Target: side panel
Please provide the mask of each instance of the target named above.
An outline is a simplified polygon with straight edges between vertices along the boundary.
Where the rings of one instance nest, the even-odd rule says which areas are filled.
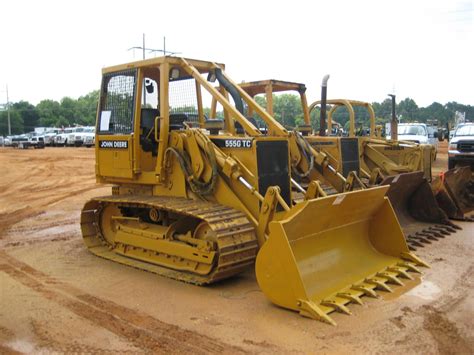
[[[289,150],[287,141],[256,141],[257,158],[258,180],[258,189],[261,195],[265,195],[268,187],[273,186],[279,186],[281,190],[281,195],[288,205],[291,206],[290,183],[289,156]]]
[[[96,145],[98,152],[97,151],[98,174],[105,177],[133,178],[132,161],[133,163],[133,149],[132,138],[130,135],[126,136],[114,135],[99,135],[97,145]]]
[[[342,173],[345,178],[352,171],[356,171],[358,174],[360,169],[359,155],[358,142],[358,138],[341,138],[340,143],[341,147],[342,169]]]

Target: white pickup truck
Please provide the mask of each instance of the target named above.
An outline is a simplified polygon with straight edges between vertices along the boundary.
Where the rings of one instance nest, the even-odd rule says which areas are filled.
[[[72,132],[73,128],[66,128],[59,132],[54,138],[54,145],[57,146],[66,146],[68,139],[69,136]]]
[[[76,128],[72,128],[72,132],[68,135],[66,145],[69,146],[74,146],[78,147],[82,145],[84,141],[83,136],[83,132],[84,134],[85,127],[74,127]]]
[[[465,165],[471,164],[471,170],[474,169],[474,123],[464,123],[459,125],[458,125],[449,143],[448,154],[448,168],[453,169],[458,163]]]
[[[95,127],[86,127],[83,134],[83,145],[89,148],[95,145]]]

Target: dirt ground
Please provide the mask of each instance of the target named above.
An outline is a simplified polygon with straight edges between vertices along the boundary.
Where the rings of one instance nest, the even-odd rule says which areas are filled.
[[[96,185],[94,174],[94,150],[85,148],[47,148],[43,150],[18,150],[0,147],[0,353],[150,353],[295,353],[432,353],[474,354],[474,334],[472,330],[474,311],[473,249],[474,224],[459,222],[463,230],[416,252],[433,267],[425,270],[421,280],[409,281],[392,294],[384,293],[380,299],[364,299],[364,306],[350,305],[353,315],[333,314],[337,327],[301,317],[297,314],[272,305],[259,290],[252,268],[239,277],[208,287],[192,286],[101,259],[88,252],[82,244],[79,222],[80,209],[89,198],[110,193],[110,187]],[[437,169],[445,169],[447,165],[445,144],[438,155]]]

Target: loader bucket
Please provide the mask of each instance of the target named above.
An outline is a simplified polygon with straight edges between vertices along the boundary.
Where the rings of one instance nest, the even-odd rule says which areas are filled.
[[[474,183],[470,167],[465,167],[452,169],[440,174],[441,175],[433,180],[432,187],[436,194],[436,197],[441,208],[446,211],[447,215],[451,218],[456,219],[466,219],[465,213],[466,214],[474,210]]]
[[[458,227],[449,221],[448,217],[444,211],[439,207],[435,196],[422,171],[417,172],[405,173],[385,178],[380,185],[390,185],[387,195],[396,214],[405,236],[409,244],[412,249],[443,237],[455,231]]]
[[[384,186],[371,189],[352,192],[301,202],[285,213],[282,219],[270,222],[268,238],[259,251],[256,262],[256,274],[259,285],[266,296],[277,305],[300,312],[300,314],[335,325],[335,322],[327,315],[334,310],[350,314],[346,304],[352,302],[361,304],[361,295],[377,296],[375,289],[392,291],[388,283],[403,284],[399,277],[411,278],[409,271],[419,272],[415,265],[428,266],[409,251],[399,224],[389,201],[385,196],[389,186]]]

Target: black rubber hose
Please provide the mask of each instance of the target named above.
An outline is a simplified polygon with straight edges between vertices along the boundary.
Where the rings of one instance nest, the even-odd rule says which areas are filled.
[[[220,68],[216,68],[215,71],[216,77],[219,83],[225,90],[229,92],[229,93],[232,97],[235,104],[236,109],[243,115],[244,115],[244,108],[242,99],[238,91],[231,82],[228,81],[222,73],[222,71]]]

